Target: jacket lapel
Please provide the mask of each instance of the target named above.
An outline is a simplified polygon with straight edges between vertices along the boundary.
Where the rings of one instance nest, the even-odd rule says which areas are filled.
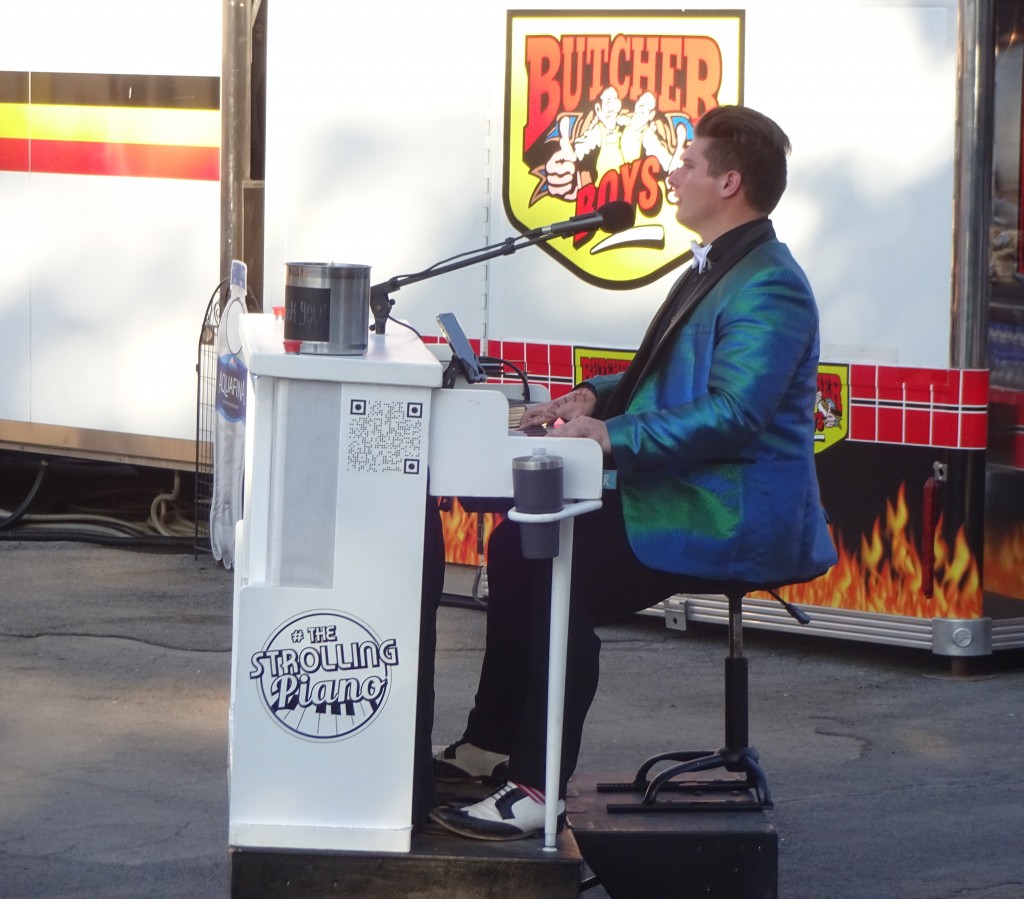
[[[658,354],[666,345],[699,303],[716,285],[727,272],[755,246],[775,237],[773,226],[768,219],[748,230],[703,276],[702,280],[671,315],[669,322],[661,331],[661,336],[655,339],[661,318],[673,305],[681,291],[685,291],[695,273],[692,268],[683,273],[671,288],[665,302],[649,326],[634,360],[627,368],[614,391],[602,410],[602,417],[608,417],[626,411],[637,386],[654,363]]]
[[[669,340],[705,296],[714,288],[724,275],[754,247],[775,237],[773,226],[768,220],[751,229],[716,263],[712,265],[703,278],[675,312],[660,339],[653,349],[648,365],[653,362],[662,346]],[[685,281],[681,278],[674,288],[679,289]]]

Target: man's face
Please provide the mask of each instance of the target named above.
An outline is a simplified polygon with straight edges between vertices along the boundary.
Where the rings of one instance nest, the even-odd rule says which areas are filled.
[[[636,102],[633,113],[632,121],[637,128],[642,127],[654,119],[656,102],[652,96],[648,94],[644,94]]]
[[[613,89],[607,89],[602,95],[595,108],[597,117],[606,128],[610,129],[614,129],[617,123],[617,119],[622,107],[621,101]]]
[[[669,174],[667,182],[677,201],[676,218],[678,222],[697,234],[701,234],[701,229],[719,209],[721,201],[719,189],[721,177],[712,177],[708,171],[708,164],[704,152],[705,140],[696,136],[683,153],[681,164]]]

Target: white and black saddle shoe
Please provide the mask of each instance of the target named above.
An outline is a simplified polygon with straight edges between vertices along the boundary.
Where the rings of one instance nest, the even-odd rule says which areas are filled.
[[[477,803],[460,808],[440,807],[430,812],[431,820],[452,832],[462,836],[481,840],[508,841],[526,838],[543,832],[545,820],[545,805],[515,783],[507,783]],[[558,801],[558,827],[560,831],[564,824],[565,804],[563,800]]]
[[[496,785],[504,783],[507,778],[508,756],[482,749],[463,739],[451,744],[442,751],[435,754],[433,761],[433,771],[436,781],[452,783],[479,781],[483,783]]]

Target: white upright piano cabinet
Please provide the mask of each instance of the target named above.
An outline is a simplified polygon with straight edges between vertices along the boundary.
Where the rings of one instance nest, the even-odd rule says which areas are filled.
[[[551,441],[509,434],[507,400],[499,391],[483,388],[441,389],[443,366],[411,331],[372,336],[365,357],[287,354],[272,315],[247,315],[242,324],[243,351],[249,371],[244,517],[237,530],[230,715],[229,842],[233,847],[386,852],[409,852],[424,509],[429,467],[431,494],[512,497],[512,459]],[[601,453],[590,440],[559,440],[556,453],[563,458],[566,500],[591,500],[601,497]]]

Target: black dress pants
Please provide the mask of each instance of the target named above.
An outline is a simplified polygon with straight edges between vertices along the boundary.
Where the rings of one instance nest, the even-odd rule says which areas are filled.
[[[413,784],[412,819],[414,826],[421,826],[426,822],[429,811],[438,804],[433,773],[432,748],[432,732],[434,709],[434,682],[436,639],[436,619],[443,591],[445,560],[442,525],[437,499],[428,495],[426,499],[424,536],[424,551],[421,594],[419,655]]]
[[[486,645],[478,689],[463,737],[481,748],[510,755],[509,779],[542,790],[545,786],[548,644],[550,607],[551,561],[523,559],[520,547],[519,525],[507,519],[495,529],[488,546],[488,588]],[[600,642],[594,627],[616,617],[639,611],[685,589],[691,581],[682,575],[656,571],[641,564],[628,545],[618,492],[605,492],[602,509],[575,518],[573,548],[560,792],[562,796],[578,760],[585,718],[598,685]]]

